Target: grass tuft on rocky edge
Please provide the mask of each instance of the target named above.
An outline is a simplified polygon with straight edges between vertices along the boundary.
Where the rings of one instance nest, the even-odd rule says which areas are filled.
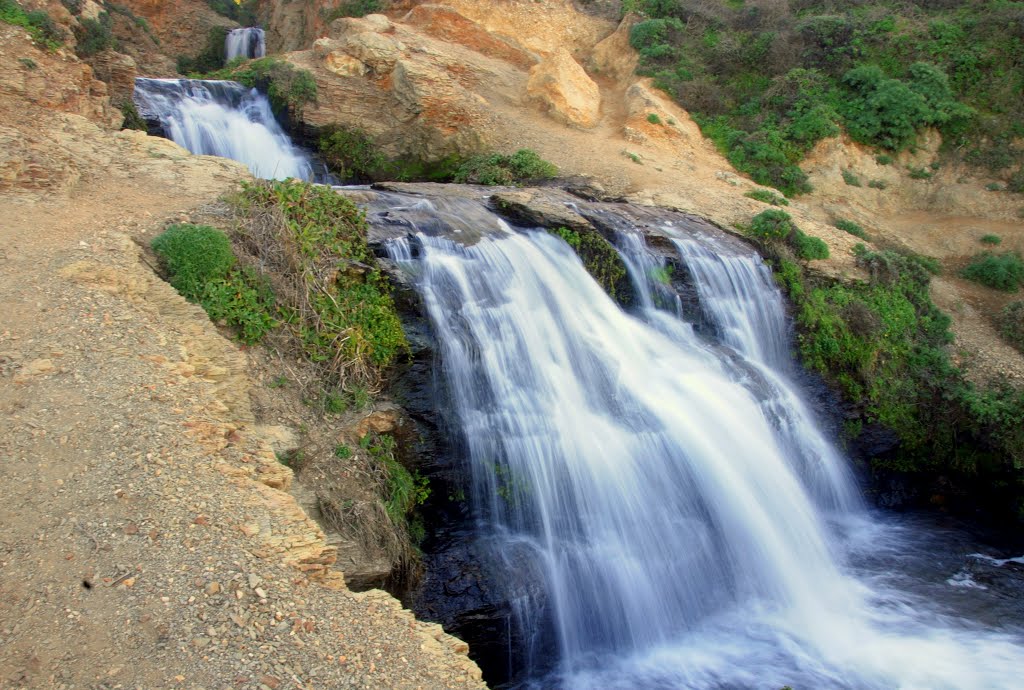
[[[54,20],[43,10],[28,11],[19,3],[14,0],[0,0],[0,22],[21,27],[27,30],[34,41],[53,51],[57,50],[63,43],[63,37],[60,29]]]

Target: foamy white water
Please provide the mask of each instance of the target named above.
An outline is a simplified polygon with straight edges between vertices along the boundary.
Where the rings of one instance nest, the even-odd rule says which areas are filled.
[[[244,163],[255,176],[267,179],[285,179],[290,177],[307,180],[312,177],[313,171],[309,158],[295,147],[276,120],[266,97],[258,91],[230,81],[136,78],[133,99],[141,115],[146,118],[159,121],[168,138],[194,153],[226,157]]]
[[[481,531],[511,583],[537,577],[542,594],[519,597],[513,604],[526,637],[557,648],[557,666],[527,669],[528,685],[582,688],[979,688],[1015,688],[1024,669],[1024,646],[1019,629],[990,630],[941,610],[930,601],[847,563],[859,549],[899,552],[908,537],[863,513],[841,457],[823,437],[794,389],[772,365],[785,342],[784,313],[768,318],[760,307],[719,326],[735,335],[730,348],[710,347],[648,294],[638,317],[625,314],[592,280],[568,246],[546,233],[510,233],[482,238],[470,248],[420,234],[415,255],[405,245],[392,256],[412,268],[442,347],[443,364],[472,478]],[[718,298],[736,300],[732,315],[746,308],[744,292],[761,305],[780,299],[745,258],[714,269]],[[652,258],[626,252],[634,269]],[[780,327],[783,344],[772,341]]]
[[[225,56],[226,63],[238,58],[253,59],[260,58],[266,55],[265,33],[263,29],[254,27],[233,29],[225,37]]]

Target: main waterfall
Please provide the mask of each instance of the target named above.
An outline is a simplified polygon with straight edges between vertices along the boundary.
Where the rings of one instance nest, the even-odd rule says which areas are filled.
[[[593,281],[569,246],[549,233],[508,230],[485,235],[469,246],[422,234],[392,243],[392,255],[414,278],[433,323],[463,454],[472,478],[472,500],[494,578],[505,590],[526,648],[517,682],[528,687],[619,688],[1009,688],[1017,686],[1024,662],[1021,631],[988,632],[903,589],[861,564],[865,552],[896,554],[910,543],[903,530],[882,527],[860,507],[843,459],[827,442],[788,379],[788,338],[781,299],[756,254],[666,230],[694,279],[719,343],[700,335],[657,295],[659,261],[634,234],[619,243],[637,288],[639,309],[627,314]]]
[[[136,78],[133,99],[141,115],[148,121],[157,122],[167,137],[193,153],[226,157],[242,162],[258,177],[270,179],[297,178],[307,180],[313,176],[313,167],[308,157],[294,146],[274,117],[267,97],[258,91],[230,81]]]

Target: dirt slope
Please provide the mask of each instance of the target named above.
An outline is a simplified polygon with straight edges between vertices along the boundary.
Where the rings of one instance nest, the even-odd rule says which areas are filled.
[[[292,472],[279,463],[253,423],[246,356],[219,334],[199,308],[186,302],[152,272],[135,241],[174,220],[195,218],[248,174],[231,161],[193,156],[164,140],[111,131],[103,90],[91,87],[87,69],[67,54],[39,52],[18,29],[0,24],[0,132],[5,142],[0,162],[0,481],[0,688],[446,688],[481,687],[479,670],[465,656],[465,645],[418,621],[384,593],[351,594],[331,566],[336,554],[287,491]],[[20,78],[31,69],[48,79]],[[64,94],[57,103],[45,95]]]

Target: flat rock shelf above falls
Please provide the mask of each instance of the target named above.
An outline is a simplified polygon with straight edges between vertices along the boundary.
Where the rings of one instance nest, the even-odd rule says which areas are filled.
[[[748,245],[684,214],[633,206],[583,202],[543,190],[526,192],[556,205],[564,218],[596,228],[618,244],[635,286],[628,312],[606,296],[560,237],[516,226],[490,212],[491,207],[525,218],[511,203],[522,191],[389,185],[382,190],[342,190],[367,205],[373,240],[383,245],[428,314],[439,386],[436,428],[451,430],[444,450],[427,473],[446,477],[448,497],[434,496],[434,510],[444,518],[423,544],[426,575],[411,604],[469,642],[490,682],[514,687],[615,688],[1017,688],[1024,666],[1019,590],[1008,604],[1004,592],[967,587],[974,550],[891,514],[874,514],[862,505],[846,459],[830,442],[830,430],[812,410],[774,338],[791,336],[784,310],[745,304],[752,296],[763,305],[780,303],[775,286]],[[673,289],[679,299],[660,300],[654,292]]]
[[[225,157],[244,163],[255,176],[267,179],[295,178],[309,181],[314,175],[313,165],[309,156],[294,145],[275,118],[268,99],[257,90],[229,81],[140,78],[135,79],[134,103],[150,129],[150,133],[165,136],[193,153]]]

